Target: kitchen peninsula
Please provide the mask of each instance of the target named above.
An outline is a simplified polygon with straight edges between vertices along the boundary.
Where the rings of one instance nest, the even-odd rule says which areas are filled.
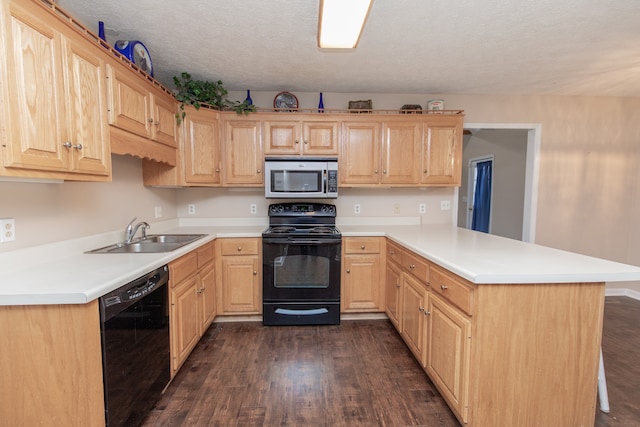
[[[420,296],[416,314],[405,310],[405,324],[419,326],[421,347],[416,356],[463,424],[472,425],[526,425],[543,420],[549,425],[592,425],[595,411],[597,374],[604,302],[604,282],[640,280],[640,267],[621,264],[444,225],[376,226],[339,225],[345,238],[379,238],[386,242],[385,265],[397,269],[404,289],[417,291]],[[151,269],[167,263],[215,239],[230,237],[259,238],[264,226],[185,226],[177,221],[162,231],[174,233],[206,233],[210,236],[170,253],[101,255],[83,253],[104,243],[105,236],[44,246],[0,255],[3,278],[0,289],[1,344],[13,352],[3,352],[0,364],[3,373],[2,412],[12,419],[43,416],[95,424],[102,420],[101,404],[83,415],[81,411],[67,412],[54,402],[63,399],[75,408],[93,392],[93,400],[101,401],[100,361],[87,362],[93,352],[99,356],[99,336],[97,298]],[[62,327],[71,338],[73,360],[56,360],[53,351],[44,360],[42,351],[60,338],[57,327]],[[400,252],[429,266],[424,285],[415,286],[410,264],[405,268],[401,257],[396,267],[393,260]],[[69,393],[53,392],[51,382],[64,375]],[[408,290],[402,299],[407,307],[413,303]],[[73,363],[76,369],[61,373],[66,363]],[[51,324],[36,323],[39,315]],[[22,377],[21,370],[36,373]],[[412,330],[400,329],[401,334],[411,334]],[[34,389],[44,394],[36,399]],[[396,286],[387,279],[385,287]]]

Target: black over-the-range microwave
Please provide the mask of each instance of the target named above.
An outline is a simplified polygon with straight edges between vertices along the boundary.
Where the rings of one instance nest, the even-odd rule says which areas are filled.
[[[336,158],[301,158],[271,157],[265,159],[265,198],[338,198],[338,163]]]

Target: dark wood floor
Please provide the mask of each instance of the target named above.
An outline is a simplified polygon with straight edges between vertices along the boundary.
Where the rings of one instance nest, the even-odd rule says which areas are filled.
[[[640,301],[625,297],[606,297],[602,347],[610,405],[609,415],[597,410],[595,427],[640,427]]]
[[[389,322],[385,320],[342,321],[341,326],[265,327],[258,323],[215,323],[207,332],[143,425],[148,426],[421,426],[456,427],[460,425]],[[609,415],[597,411],[595,427],[640,427],[640,302],[626,297],[606,297],[603,347],[611,409]]]

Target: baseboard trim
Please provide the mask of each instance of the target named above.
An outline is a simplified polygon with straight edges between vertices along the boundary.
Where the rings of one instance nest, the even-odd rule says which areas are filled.
[[[624,288],[609,288],[605,289],[605,296],[625,296],[638,300],[640,300],[640,291]]]

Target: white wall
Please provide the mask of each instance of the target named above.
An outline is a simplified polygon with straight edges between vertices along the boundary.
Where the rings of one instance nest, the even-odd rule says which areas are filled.
[[[113,181],[104,183],[68,182],[56,184],[0,182],[0,218],[14,218],[16,225],[16,242],[0,243],[0,252],[58,241],[72,239],[122,229],[136,216],[141,220],[146,220],[153,227],[153,222],[175,218],[177,213],[176,190],[143,187],[141,161],[133,157],[112,155]],[[155,220],[154,211],[156,206],[161,206],[163,218]]]

